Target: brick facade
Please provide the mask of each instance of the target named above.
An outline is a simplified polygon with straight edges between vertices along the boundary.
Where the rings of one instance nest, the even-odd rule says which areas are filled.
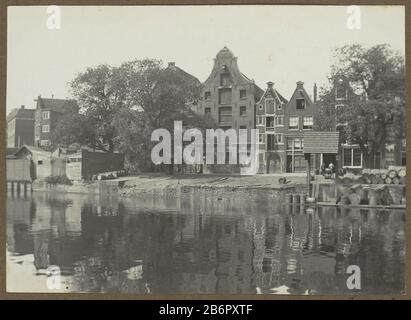
[[[12,148],[16,147],[18,148],[24,145],[34,145],[34,135],[35,109],[26,109],[22,105],[21,108],[12,110],[7,117],[7,147]]]

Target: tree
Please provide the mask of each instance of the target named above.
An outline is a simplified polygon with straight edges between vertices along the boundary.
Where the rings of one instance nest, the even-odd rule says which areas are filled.
[[[62,118],[53,134],[61,145],[67,146],[75,142],[108,152],[116,150],[125,153],[127,162],[131,167],[147,170],[152,167],[151,156],[151,149],[154,144],[151,140],[151,133],[158,128],[164,128],[172,131],[176,120],[183,121],[183,126],[204,128],[214,126],[211,119],[194,113],[191,108],[197,101],[199,93],[199,84],[198,80],[182,71],[168,68],[163,68],[160,60],[147,59],[126,62],[118,67],[103,65],[88,69],[84,72],[79,74],[70,84],[73,97],[77,100],[80,108],[80,113]]]
[[[331,68],[330,81],[331,87],[321,89],[319,103],[319,121],[317,121],[317,130],[326,131],[334,130],[339,126],[342,141],[359,144],[361,149],[366,155],[370,155],[382,148],[388,140],[397,140],[405,137],[405,76],[404,59],[397,53],[390,49],[388,45],[377,45],[368,49],[357,44],[344,46],[335,50],[335,61]],[[348,81],[351,88],[343,107],[336,108],[335,93],[333,89],[333,80],[342,74]]]

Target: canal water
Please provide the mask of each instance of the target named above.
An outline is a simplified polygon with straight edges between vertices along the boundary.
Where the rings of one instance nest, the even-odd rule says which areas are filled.
[[[189,195],[176,198],[149,198],[121,200],[116,198],[74,194],[34,193],[27,197],[7,196],[7,290],[11,292],[98,292],[151,294],[210,293],[267,294],[397,294],[404,292],[405,264],[405,210],[343,209],[328,207],[312,209],[262,201],[247,201],[230,197],[213,198],[206,195]],[[361,289],[348,289],[347,284],[349,266],[359,266]]]

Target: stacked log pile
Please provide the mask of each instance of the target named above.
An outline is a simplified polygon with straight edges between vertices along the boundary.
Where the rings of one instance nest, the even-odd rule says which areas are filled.
[[[357,184],[355,183],[364,184],[386,184],[405,185],[406,181],[406,171],[405,167],[396,167],[392,166],[387,169],[364,169],[360,175],[350,175],[348,174],[341,178],[339,178],[343,184]]]
[[[377,170],[373,169],[364,169],[361,175],[346,175],[343,177],[336,178],[337,204],[372,205],[370,206],[381,205],[387,206],[394,205],[406,205],[405,194],[405,184],[406,172],[405,167],[390,167],[386,169]]]

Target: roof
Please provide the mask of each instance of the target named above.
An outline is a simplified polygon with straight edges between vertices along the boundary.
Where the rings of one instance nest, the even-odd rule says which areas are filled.
[[[281,103],[286,104],[289,102],[272,86],[275,84],[271,83],[271,87],[270,84],[265,91],[264,93],[264,90],[262,95],[261,95],[259,100],[258,103],[261,103],[262,99],[266,97],[269,93],[270,94],[274,97],[277,97],[280,102]]]
[[[336,154],[338,153],[339,139],[339,134],[338,130],[333,132],[304,132],[304,147],[303,151],[305,154],[310,153],[323,153]]]
[[[231,50],[229,50],[226,46],[218,52],[216,56],[217,59],[230,59],[234,58],[234,55]]]
[[[179,67],[174,64],[176,63],[170,62],[166,70],[170,70],[176,72],[182,76],[185,80],[188,83],[195,86],[200,86],[201,84],[201,83],[196,77],[185,71]]]
[[[40,105],[40,108],[48,109],[52,110],[56,112],[63,112],[74,109],[78,108],[78,106],[76,100],[64,99],[44,98],[38,97],[37,101],[37,105]]]
[[[40,154],[46,155],[50,155],[51,153],[44,150],[38,147],[29,145],[24,145],[13,154],[17,156],[21,151],[25,149],[29,151],[32,155],[35,154],[41,155]]]
[[[15,118],[35,119],[35,109],[26,109],[22,107],[23,108],[16,108],[11,111],[7,116],[7,121],[10,121]]]

